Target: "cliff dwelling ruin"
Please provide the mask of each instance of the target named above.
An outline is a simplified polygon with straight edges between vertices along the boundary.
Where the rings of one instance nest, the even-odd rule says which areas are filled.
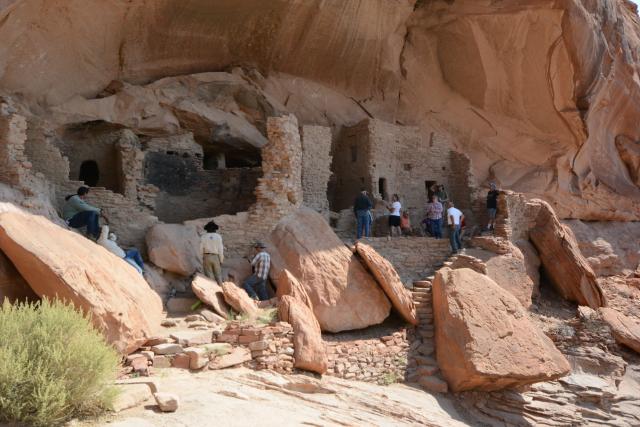
[[[207,425],[215,414],[241,424],[364,425],[640,426],[640,83],[640,20],[637,7],[628,0],[501,1],[459,0],[218,0],[101,2],[97,0],[0,0],[0,279],[0,302],[64,300],[85,316],[118,360],[109,381],[123,393],[106,420],[88,420],[99,425],[145,421],[160,425]],[[427,215],[426,203],[440,185],[458,210]],[[393,235],[393,195],[399,195],[400,235]],[[361,190],[367,191],[371,208],[353,209]],[[371,235],[358,238],[356,222],[372,223]],[[92,205],[78,213],[64,214],[78,200]],[[78,228],[72,219],[81,213],[84,221]],[[66,200],[84,187],[82,198]],[[144,399],[127,398],[141,389]],[[432,230],[442,221],[442,236]]]

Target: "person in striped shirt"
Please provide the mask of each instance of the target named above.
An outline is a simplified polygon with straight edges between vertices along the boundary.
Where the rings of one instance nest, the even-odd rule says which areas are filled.
[[[267,292],[266,285],[270,267],[270,256],[266,250],[266,245],[258,241],[254,247],[256,254],[251,261],[251,263],[253,270],[253,274],[243,282],[243,287],[250,297],[262,301],[268,300],[269,296]]]

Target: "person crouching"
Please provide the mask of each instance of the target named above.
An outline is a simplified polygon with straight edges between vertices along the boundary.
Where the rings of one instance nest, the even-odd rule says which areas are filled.
[[[260,242],[255,244],[254,249],[255,255],[251,261],[251,265],[253,269],[253,274],[244,281],[243,287],[250,297],[261,301],[265,301],[269,299],[266,286],[270,267],[270,256],[266,250],[266,245]]]

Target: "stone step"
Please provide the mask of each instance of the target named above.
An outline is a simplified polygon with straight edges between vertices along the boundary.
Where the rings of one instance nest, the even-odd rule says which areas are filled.
[[[413,283],[413,287],[415,288],[428,289],[426,288],[430,289],[432,285],[431,281],[426,281],[422,280],[424,281],[414,281]]]
[[[417,368],[417,373],[420,377],[424,377],[433,376],[439,372],[439,370],[438,366],[430,365],[422,365]]]
[[[431,343],[424,343],[417,348],[417,352],[421,355],[425,356],[429,356],[433,355],[435,350],[433,344]]]
[[[437,366],[437,361],[433,358],[434,357],[417,355],[413,357],[413,358],[418,366],[428,365],[431,366]]]

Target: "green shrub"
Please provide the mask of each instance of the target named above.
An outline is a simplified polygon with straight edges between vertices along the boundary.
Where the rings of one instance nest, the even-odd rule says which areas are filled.
[[[92,327],[91,323],[71,306],[63,303],[44,300],[37,303],[11,305],[7,300],[0,308],[0,421],[14,421],[39,426],[46,426],[58,424],[78,416],[96,415],[110,406],[116,394],[113,384],[120,357],[104,340],[101,334]]]

